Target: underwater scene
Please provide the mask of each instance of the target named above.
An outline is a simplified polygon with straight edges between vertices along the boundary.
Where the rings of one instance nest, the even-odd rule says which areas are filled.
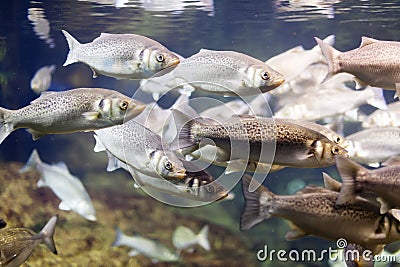
[[[400,1],[280,0],[263,1],[207,0],[71,0],[33,1],[0,1],[0,266],[331,266],[400,266],[400,108],[397,96],[400,92]]]

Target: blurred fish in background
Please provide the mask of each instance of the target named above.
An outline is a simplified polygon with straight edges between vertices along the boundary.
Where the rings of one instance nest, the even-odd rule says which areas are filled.
[[[40,93],[49,89],[51,84],[52,79],[52,75],[56,68],[56,65],[47,65],[49,66],[44,66],[38,69],[31,80],[30,84],[31,88],[35,93],[40,94]]]
[[[44,8],[38,7],[31,7],[29,8],[28,9],[28,13],[27,17],[33,26],[33,30],[35,33],[39,38],[39,39],[44,40],[46,44],[48,44],[50,48],[54,48],[55,44],[54,40],[50,35],[51,28],[50,27],[50,23],[46,17]]]

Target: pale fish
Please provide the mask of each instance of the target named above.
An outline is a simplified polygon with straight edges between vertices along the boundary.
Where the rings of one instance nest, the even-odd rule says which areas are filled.
[[[400,166],[396,165],[379,168],[380,169],[369,170],[349,159],[340,157],[336,157],[336,166],[342,180],[342,183],[339,195],[336,204],[342,204],[354,200],[357,196],[367,192],[372,193],[377,197],[377,200],[380,204],[380,212],[383,214],[392,209],[396,209],[396,211],[391,213],[400,220]]]
[[[184,179],[186,176],[186,171],[181,161],[175,153],[162,141],[161,137],[136,121],[132,120],[121,125],[97,130],[95,132],[96,145],[93,151],[102,151],[107,150],[116,158],[125,163],[137,171],[153,177],[162,177],[168,179]]]
[[[48,66],[44,66],[37,70],[37,72],[36,72],[31,80],[30,84],[31,88],[34,92],[38,94],[49,89],[50,85],[51,85],[52,75],[56,68],[56,66],[54,65],[50,65]]]
[[[40,243],[44,243],[51,252],[57,255],[56,247],[53,238],[58,217],[59,216],[53,216],[42,229],[39,233],[35,233],[34,231],[27,228],[19,227],[0,229],[0,266],[5,267],[17,267],[24,263],[29,258],[33,251]]]
[[[27,128],[32,134],[33,141],[47,134],[58,134],[83,131],[88,131],[120,124],[133,118],[142,112],[145,107],[141,102],[130,98],[116,91],[99,88],[79,88],[58,92],[43,92],[40,97],[33,101],[29,105],[17,110],[10,110],[0,107],[0,143],[14,130],[20,128]]]
[[[201,10],[207,12],[210,17],[214,15],[214,0],[194,0],[189,2],[182,0],[139,0],[141,7],[148,11],[155,12],[154,16],[160,13],[158,12],[171,12],[174,14],[181,14],[186,9],[192,9]]]
[[[31,7],[29,8],[27,13],[28,13],[27,17],[33,26],[33,30],[38,37],[40,38],[38,39],[44,40],[46,44],[48,44],[50,48],[54,48],[55,46],[54,40],[50,35],[50,24],[47,18],[46,19],[45,11],[43,8],[37,7]]]
[[[33,150],[29,159],[24,167],[20,169],[20,173],[26,172],[32,170],[36,170],[40,173],[41,177],[37,184],[38,187],[49,187],[60,200],[59,209],[64,210],[71,210],[88,220],[92,221],[96,221],[95,211],[90,198],[80,179],[70,173],[65,163],[61,162],[51,165],[42,162],[36,150]]]
[[[263,62],[259,60],[242,53],[231,51],[218,51],[201,49],[198,53],[187,58],[168,74],[168,79],[162,79],[165,86],[170,89],[181,88],[188,93],[198,89],[210,93],[225,96],[238,96],[256,95],[260,93],[269,91],[281,85],[284,81],[284,77]]]
[[[341,52],[335,49],[318,38],[315,38],[325,57],[329,67],[329,71],[325,79],[326,80],[338,73],[342,72],[346,72],[354,75],[357,82],[357,87],[366,86],[380,87],[385,89],[396,90],[399,92],[400,88],[400,42],[390,41],[383,41],[370,38],[363,36],[360,47],[356,49],[345,52]]]
[[[381,127],[396,127],[400,126],[400,101],[396,101],[398,102],[394,102],[387,105],[387,110],[377,110],[370,114],[366,117],[361,119],[362,123],[362,127],[366,128]]]
[[[289,82],[303,73],[306,68],[311,65],[324,60],[323,56],[320,49],[318,45],[309,50],[305,50],[302,46],[298,46],[290,49],[267,60],[265,63],[280,73],[285,77],[285,83]],[[322,40],[332,46],[335,41],[335,35],[330,35]]]
[[[233,117],[229,120],[221,124],[214,121],[200,118],[193,119],[180,111],[172,110],[179,134],[178,139],[174,141],[174,147],[187,150],[187,154],[194,151],[200,147],[211,144],[218,148],[216,157],[221,161],[228,161],[244,167],[243,171],[249,163],[263,163],[294,167],[315,168],[328,166],[334,164],[334,154],[346,155],[348,151],[331,141],[325,136],[318,132],[305,127],[283,119],[276,119],[260,117]]]
[[[373,87],[368,87],[361,91],[352,90],[346,87],[342,88],[336,88],[321,90],[304,95],[275,112],[274,117],[279,118],[314,120],[324,119],[328,117],[337,116],[343,114],[352,119],[357,121],[357,113],[358,109],[361,105],[368,104],[381,109],[387,109],[386,101],[385,100],[382,89]]]
[[[132,250],[127,254],[132,257],[142,254],[147,257],[151,259],[153,263],[160,262],[174,262],[182,260],[178,255],[174,253],[171,249],[161,243],[161,242],[146,238],[139,235],[131,236],[125,235],[121,230],[117,228],[116,231],[116,237],[114,242],[112,246],[128,246]]]
[[[346,137],[349,144],[347,149],[349,153],[349,157],[357,162],[365,164],[374,167],[379,167],[380,163],[384,162],[392,157],[400,154],[400,128],[394,127],[382,127],[380,128],[376,128],[366,129],[352,134]]]
[[[293,240],[308,235],[312,235],[331,240],[336,240],[340,238],[344,238],[350,243],[354,243],[372,251],[373,255],[379,253],[383,248],[387,244],[400,240],[400,222],[389,213],[382,215],[377,205],[363,198],[358,198],[354,201],[339,205],[336,202],[339,193],[325,188],[315,186],[311,187],[309,186],[293,195],[277,195],[272,193],[265,187],[261,185],[255,192],[251,193],[248,190],[251,178],[245,174],[242,179],[242,186],[245,199],[245,207],[241,217],[241,230],[247,230],[259,223],[272,217],[280,217],[289,221],[291,229],[285,236],[286,240]]]
[[[103,33],[91,42],[84,44],[79,43],[74,37],[70,35],[67,31],[63,30],[65,36],[70,50],[63,66],[66,66],[76,62],[81,62],[87,64],[92,69],[94,79],[99,74],[121,79],[141,79],[148,78],[162,70],[179,64],[179,59],[175,54],[159,43],[151,39],[144,36],[133,34],[115,34]]]
[[[194,248],[197,244],[202,247],[206,250],[208,251],[210,250],[210,246],[208,238],[208,233],[209,229],[208,225],[205,225],[200,231],[197,235],[189,228],[184,226],[178,226],[175,230],[172,237],[172,242],[177,251],[178,255],[181,251],[186,250],[190,250]]]

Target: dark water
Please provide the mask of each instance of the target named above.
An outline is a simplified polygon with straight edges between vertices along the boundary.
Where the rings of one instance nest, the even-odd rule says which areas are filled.
[[[263,61],[290,48],[302,44],[307,50],[315,45],[314,36],[324,37],[331,34],[336,34],[335,46],[340,50],[353,49],[359,45],[361,36],[368,36],[378,39],[399,40],[400,12],[400,1],[233,1],[229,0],[211,1],[134,1],[124,0],[72,1],[53,0],[49,1],[0,1],[0,106],[12,109],[16,109],[26,105],[38,96],[30,90],[30,79],[40,66],[53,64],[57,66],[50,90],[62,90],[79,87],[102,87],[114,89],[131,96],[139,86],[137,81],[118,80],[103,76],[93,79],[91,71],[86,65],[78,64],[62,67],[69,48],[60,30],[65,29],[83,43],[91,41],[103,32],[112,33],[131,33],[140,34],[152,38],[185,57],[195,54],[202,48],[221,50],[233,50],[248,54]],[[0,146],[0,160],[25,162],[32,150],[37,148],[45,162],[67,161],[70,168],[83,177],[88,170],[95,171],[101,165],[100,173],[106,168],[100,163],[92,163],[94,141],[91,133],[47,136],[34,142],[25,130],[16,130]],[[282,220],[273,219],[246,233],[240,233],[249,243],[255,253],[267,243],[274,249],[299,247],[320,249],[332,243],[309,237],[293,242],[284,241],[285,227]],[[276,192],[286,192],[288,183],[297,181],[320,182],[320,170],[286,170],[269,176],[268,185]],[[237,199],[227,206],[227,213],[237,224],[230,227],[238,229],[238,221],[242,207],[240,191],[236,190]],[[305,265],[322,265],[317,262]]]

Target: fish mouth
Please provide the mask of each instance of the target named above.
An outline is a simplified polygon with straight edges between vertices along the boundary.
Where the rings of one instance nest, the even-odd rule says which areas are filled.
[[[173,173],[175,174],[171,175],[174,176],[172,177],[178,179],[182,179],[186,178],[187,174],[186,175],[186,170],[184,169],[180,169],[182,170],[179,170]]]
[[[179,58],[175,57],[171,59],[168,63],[166,67],[172,67],[178,65],[180,62]]]
[[[125,118],[126,122],[127,121],[136,117],[143,112],[146,107],[146,105],[135,100],[136,101],[131,101],[129,105],[130,105],[130,107],[126,113]]]
[[[285,78],[282,76],[278,76],[280,77],[275,78],[273,81],[274,86],[277,87],[284,83],[285,82]]]

